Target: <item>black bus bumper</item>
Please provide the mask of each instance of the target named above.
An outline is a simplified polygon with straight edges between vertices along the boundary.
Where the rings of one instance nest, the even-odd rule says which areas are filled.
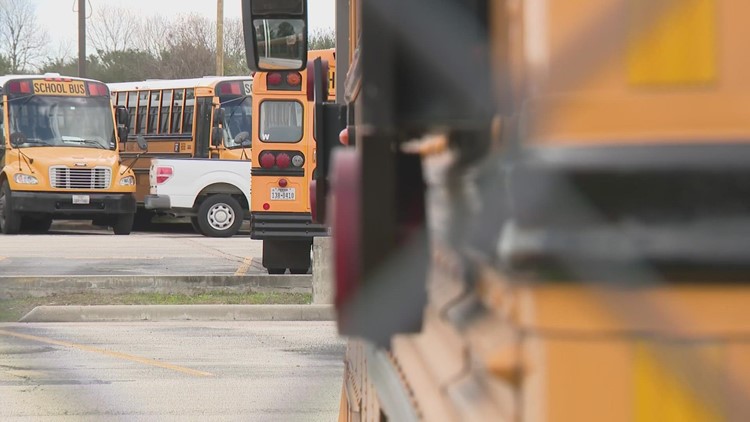
[[[329,234],[326,226],[319,224],[313,222],[311,214],[307,213],[252,213],[251,220],[251,238],[262,240],[268,239],[285,240],[310,239],[317,236],[325,236]]]
[[[57,216],[78,217],[136,213],[136,202],[134,194],[106,193],[60,193],[38,192],[11,192],[11,208],[18,212],[30,214],[44,214]],[[74,195],[82,202],[88,197],[88,203],[73,203]]]

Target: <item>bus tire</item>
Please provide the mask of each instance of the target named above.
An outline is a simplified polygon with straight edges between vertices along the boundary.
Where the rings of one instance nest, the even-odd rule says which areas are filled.
[[[0,230],[4,234],[15,234],[19,233],[21,225],[21,215],[12,209],[11,195],[11,191],[8,183],[5,181],[0,189]]]
[[[129,214],[122,214],[117,216],[113,225],[113,230],[115,235],[129,235],[132,230],[135,216],[131,213]]]
[[[285,273],[286,272],[286,268],[268,268],[267,270],[269,275],[281,275]]]
[[[291,274],[306,274],[309,272],[309,268],[290,268],[289,270]]]
[[[208,196],[201,204],[198,209],[197,217],[199,226],[203,235],[211,237],[230,237],[238,233],[242,224],[244,214],[241,206],[237,200],[230,195],[222,194]]]
[[[26,217],[22,219],[21,227],[21,231],[37,234],[43,234],[48,232],[51,226],[52,222],[52,218],[48,217]]]

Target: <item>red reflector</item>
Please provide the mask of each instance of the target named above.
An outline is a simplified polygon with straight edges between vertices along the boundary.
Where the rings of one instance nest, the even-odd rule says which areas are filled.
[[[290,166],[291,162],[291,160],[288,154],[284,153],[281,153],[277,155],[276,160],[276,165],[280,168],[284,169]]]
[[[286,187],[288,183],[287,180],[282,178],[283,179],[279,179],[278,183],[279,187],[283,187],[282,188]]]
[[[282,75],[279,73],[271,73],[267,75],[267,84],[270,85],[280,85],[282,82]]]
[[[263,209],[265,210],[269,210],[270,208],[270,204],[268,203],[264,203],[263,205]]]
[[[349,145],[350,140],[349,137],[349,132],[348,128],[345,128],[340,132],[339,136],[339,140],[341,144],[345,145]]]
[[[262,168],[273,168],[276,163],[276,159],[273,154],[268,152],[265,152],[260,154],[260,163]]]
[[[286,78],[287,84],[291,85],[292,86],[297,86],[301,84],[301,75],[296,72],[292,72],[287,74]]]
[[[168,166],[161,166],[156,168],[156,180],[157,184],[163,184],[172,177],[173,173],[173,168]]]

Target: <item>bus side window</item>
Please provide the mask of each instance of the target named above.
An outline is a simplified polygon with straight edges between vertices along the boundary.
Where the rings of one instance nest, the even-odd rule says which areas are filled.
[[[157,123],[158,115],[160,107],[160,91],[156,90],[151,92],[151,95],[148,122],[147,133],[152,134],[156,133],[158,127]]]
[[[193,129],[193,112],[195,100],[194,95],[194,89],[186,89],[186,98],[184,111],[183,126],[183,133],[192,133]]]
[[[172,122],[171,133],[180,133],[181,131],[182,106],[184,98],[184,90],[175,90],[174,94],[174,98],[172,110]]]
[[[2,103],[0,103],[0,164],[4,164],[3,162],[5,154],[6,149],[4,131],[5,122],[4,115],[4,109]]]
[[[172,102],[172,90],[164,90],[162,94],[160,118],[159,133],[168,133],[169,131],[170,106]]]
[[[129,112],[130,117],[129,128],[129,134],[135,134],[135,125],[137,116],[136,115],[136,110],[138,98],[137,92],[127,92],[128,100],[127,105]]]
[[[137,133],[141,134],[145,134],[146,124],[147,107],[149,98],[149,91],[144,91],[139,94],[138,110],[137,129]]]

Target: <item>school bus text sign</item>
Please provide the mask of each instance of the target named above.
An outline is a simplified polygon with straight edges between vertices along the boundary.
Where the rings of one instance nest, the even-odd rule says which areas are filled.
[[[75,96],[87,96],[85,85],[83,81],[71,81],[67,82],[63,81],[57,81],[35,80],[33,83],[33,88],[34,94],[39,95]]]

